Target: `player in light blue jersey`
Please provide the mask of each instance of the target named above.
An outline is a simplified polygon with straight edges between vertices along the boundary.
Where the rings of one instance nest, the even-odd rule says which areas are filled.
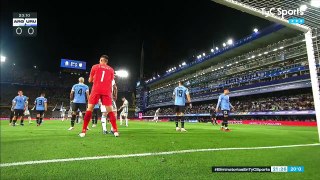
[[[20,119],[20,125],[24,126],[22,118],[23,114],[24,116],[24,111],[26,107],[26,105],[27,97],[23,95],[23,93],[20,89],[18,92],[18,96],[17,96],[12,100],[13,104],[14,114],[12,125],[13,126],[15,126],[18,119],[19,121]]]
[[[176,127],[176,131],[186,132],[185,128],[184,127],[184,112],[186,101],[186,97],[191,109],[192,107],[191,100],[189,92],[187,88],[183,86],[183,82],[181,81],[179,81],[179,86],[174,89],[173,93],[174,103],[176,115],[176,121],[175,119]],[[181,127],[180,129],[178,125],[179,120],[180,118],[181,123]]]
[[[84,118],[87,107],[86,103],[89,97],[89,88],[88,86],[84,84],[84,78],[82,77],[79,78],[79,83],[74,85],[73,86],[70,93],[70,98],[73,114],[72,112],[71,123],[71,127],[67,130],[73,130],[74,128],[75,121],[77,116],[77,112],[79,109],[81,113],[82,111],[82,118],[83,116]]]
[[[44,116],[44,112],[47,111],[47,99],[45,97],[45,93],[41,93],[40,97],[38,97],[36,98],[34,103],[35,105],[35,109],[37,113],[36,118],[37,126],[39,126],[43,123],[42,122]]]
[[[221,125],[221,130],[228,131],[230,131],[230,128],[229,130],[228,125],[229,113],[231,109],[234,110],[234,108],[231,104],[229,98],[230,100],[228,93],[229,95],[229,90],[230,89],[226,88],[224,89],[224,93],[219,96],[218,101],[216,108],[216,112],[218,112],[219,108],[221,109],[223,116],[223,121]]]

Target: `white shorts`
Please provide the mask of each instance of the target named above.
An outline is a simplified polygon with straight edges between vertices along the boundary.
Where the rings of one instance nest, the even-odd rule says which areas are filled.
[[[30,111],[29,110],[25,110],[24,113],[25,116],[29,116],[30,115]]]
[[[115,102],[113,99],[112,104],[112,110],[113,112],[117,112],[117,107]],[[101,105],[101,109],[100,107],[102,113],[107,112],[106,107],[105,105]]]
[[[124,112],[123,110],[120,114],[120,116],[126,116],[127,118],[128,114],[129,113]]]

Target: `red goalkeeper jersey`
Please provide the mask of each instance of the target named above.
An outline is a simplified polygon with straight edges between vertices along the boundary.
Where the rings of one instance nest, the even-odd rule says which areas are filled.
[[[97,64],[91,67],[90,78],[93,78],[93,83],[92,92],[90,93],[95,94],[105,95],[111,97],[112,97],[112,82],[114,78],[114,72],[113,68],[107,65]]]

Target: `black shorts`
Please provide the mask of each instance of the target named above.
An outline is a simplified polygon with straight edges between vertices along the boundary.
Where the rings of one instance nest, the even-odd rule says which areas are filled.
[[[40,116],[43,116],[44,112],[44,110],[36,110],[37,114],[40,114]]]
[[[185,106],[181,106],[175,105],[175,113],[184,113],[185,110]]]
[[[94,108],[93,110],[93,114],[97,114],[98,115],[100,109],[98,108]]]
[[[223,117],[229,117],[229,110],[222,110],[222,113]]]
[[[24,116],[24,110],[22,109],[14,109],[14,116],[18,117],[23,116]]]
[[[85,112],[86,110],[86,106],[87,108],[86,103],[72,103],[72,111],[77,112],[78,110],[78,108],[81,112]]]

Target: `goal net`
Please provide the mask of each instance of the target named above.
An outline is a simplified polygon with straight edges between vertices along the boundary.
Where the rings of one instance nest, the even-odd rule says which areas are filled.
[[[320,32],[320,0],[211,0],[215,2],[241,11],[273,22],[278,23],[290,28],[301,31],[305,34],[305,39],[310,76],[316,116],[318,130],[319,140],[320,142],[320,105],[319,84],[319,80],[316,67],[320,62],[320,48],[320,44],[318,36]]]

